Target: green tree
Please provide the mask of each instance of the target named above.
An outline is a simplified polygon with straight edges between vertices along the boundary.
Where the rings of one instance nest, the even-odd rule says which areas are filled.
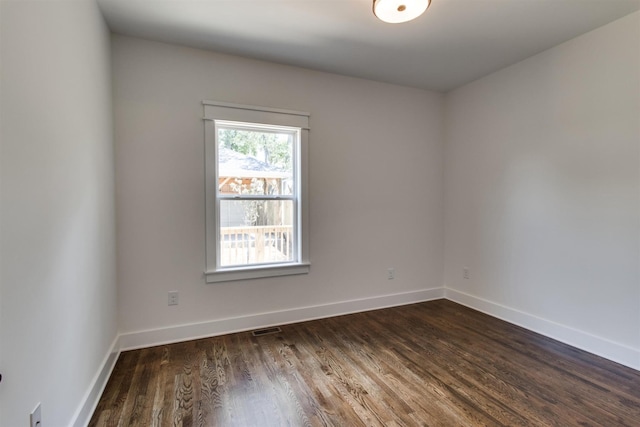
[[[286,170],[290,170],[292,162],[292,147],[290,135],[282,133],[263,132],[248,130],[226,129],[220,129],[218,136],[220,146],[224,147],[237,152],[255,157],[269,165]]]

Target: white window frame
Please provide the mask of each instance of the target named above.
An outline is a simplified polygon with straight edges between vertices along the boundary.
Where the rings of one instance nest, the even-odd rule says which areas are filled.
[[[221,282],[308,273],[310,269],[308,229],[308,163],[309,113],[296,111],[211,101],[203,101],[205,130],[205,146],[206,262],[205,275],[207,283]],[[295,193],[291,196],[252,196],[262,200],[294,200],[294,214],[297,220],[297,229],[293,231],[296,239],[294,261],[289,262],[222,267],[220,264],[219,243],[220,220],[219,215],[220,200],[235,198],[219,195],[218,187],[217,154],[217,133],[218,125],[226,126],[234,123],[245,124],[258,128],[294,131],[299,134],[299,147],[294,148],[294,153],[297,157],[294,168]]]

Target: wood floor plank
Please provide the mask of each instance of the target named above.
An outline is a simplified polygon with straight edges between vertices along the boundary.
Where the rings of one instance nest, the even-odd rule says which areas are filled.
[[[336,426],[614,426],[638,426],[640,418],[640,372],[614,363],[446,300],[436,301],[283,326],[280,333],[258,337],[242,333],[126,352],[121,354],[89,425],[94,426]]]

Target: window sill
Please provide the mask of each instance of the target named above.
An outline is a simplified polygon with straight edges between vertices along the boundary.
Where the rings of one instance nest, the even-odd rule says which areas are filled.
[[[280,264],[264,266],[227,269],[212,271],[205,271],[206,283],[212,283],[262,278],[292,275],[308,274],[310,270],[310,263],[296,263],[294,264]]]

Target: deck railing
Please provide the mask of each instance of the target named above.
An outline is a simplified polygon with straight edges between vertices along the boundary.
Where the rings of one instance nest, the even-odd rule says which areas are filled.
[[[221,261],[221,266],[242,265],[259,263],[280,262],[291,261],[293,253],[293,228],[289,226],[255,226],[245,227],[221,227],[220,231]]]

